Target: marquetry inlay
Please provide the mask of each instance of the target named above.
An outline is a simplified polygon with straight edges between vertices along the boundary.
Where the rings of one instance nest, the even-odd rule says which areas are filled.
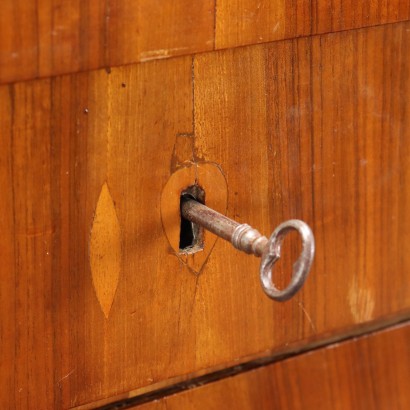
[[[105,316],[107,319],[111,309],[119,280],[121,269],[121,260],[122,256],[121,249],[121,231],[113,200],[110,194],[107,184],[105,183],[102,188],[97,204],[91,232],[90,245],[90,263],[93,283],[98,301]]]

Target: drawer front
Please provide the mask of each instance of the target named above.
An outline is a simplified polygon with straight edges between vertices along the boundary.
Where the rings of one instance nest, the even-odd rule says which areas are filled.
[[[300,345],[395,314],[408,315],[410,304],[409,200],[410,120],[408,98],[410,90],[409,23],[398,24],[246,47],[123,67],[20,83],[0,87],[1,155],[0,189],[2,270],[2,306],[8,314],[1,332],[4,358],[0,374],[2,397],[22,408],[69,408],[144,389],[173,378],[179,378],[286,349],[290,344]],[[228,243],[209,237],[207,252],[185,258],[178,254],[164,229],[167,206],[160,201],[169,182],[190,185],[201,172],[208,198],[235,220],[250,223],[267,235],[283,219],[300,218],[312,225],[318,249],[311,274],[302,291],[289,302],[280,305],[266,298],[259,285],[257,259],[237,252]],[[285,284],[298,251],[296,240],[285,244],[284,257],[274,274],[278,284]]]
[[[408,341],[410,337],[410,326],[408,325],[384,331],[305,354],[213,383],[131,408],[143,410],[170,409],[197,409],[216,410],[222,407],[241,410],[258,409],[289,409],[293,410],[316,409],[409,409],[410,399],[408,392],[408,381],[410,377],[410,351]]]
[[[326,0],[292,2],[275,0],[255,2],[250,0],[204,0],[195,3],[187,0],[139,1],[121,0],[67,1],[53,0],[39,4],[24,0],[3,0],[0,21],[0,83],[22,80],[159,59],[199,52],[309,35],[371,26],[408,20],[410,15],[410,0],[368,0],[330,3]]]

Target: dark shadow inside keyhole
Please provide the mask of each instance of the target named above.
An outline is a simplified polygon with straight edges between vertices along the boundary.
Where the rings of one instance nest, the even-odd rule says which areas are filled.
[[[180,231],[179,250],[181,253],[190,254],[194,253],[203,249],[203,228],[200,226],[184,218],[181,211],[180,212]],[[180,210],[184,201],[188,199],[194,199],[203,204],[205,204],[205,192],[199,185],[192,185],[184,190],[181,194],[180,201]]]

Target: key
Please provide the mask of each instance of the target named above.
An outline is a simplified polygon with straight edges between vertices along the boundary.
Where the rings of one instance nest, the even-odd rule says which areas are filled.
[[[295,295],[305,282],[311,267],[314,258],[315,248],[314,236],[309,226],[301,220],[293,219],[283,222],[274,230],[269,239],[247,224],[240,224],[202,204],[187,194],[183,199],[181,206],[181,213],[184,218],[206,229],[229,242],[238,250],[261,257],[260,272],[260,279],[263,290],[271,299],[282,302],[288,300]],[[281,256],[281,246],[284,238],[290,230],[295,230],[299,233],[302,243],[302,250],[300,256],[293,265],[292,277],[287,287],[281,290],[276,287],[272,280],[272,268]]]

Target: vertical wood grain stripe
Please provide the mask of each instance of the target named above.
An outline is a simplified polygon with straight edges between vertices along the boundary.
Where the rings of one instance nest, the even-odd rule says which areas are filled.
[[[279,0],[203,0],[199,2],[184,0],[167,0],[161,1],[141,0],[137,1],[117,0],[70,1],[52,0],[45,2],[35,2],[24,0],[3,0],[0,16],[0,83],[4,83],[145,61],[264,42],[372,26],[409,20],[410,0],[365,0],[358,2],[349,1],[336,3],[325,0],[295,2]]]
[[[291,342],[305,344],[313,337],[317,340],[410,309],[410,214],[410,82],[410,22],[381,27],[203,54],[192,58],[178,58],[55,78],[0,87],[0,209],[3,213],[1,247],[2,306],[8,317],[0,324],[0,344],[7,360],[0,360],[0,396],[4,408],[71,408],[150,386],[169,379],[264,355],[266,351],[283,352]],[[161,226],[161,193],[174,170],[173,155],[176,135],[191,134],[200,159],[220,165],[228,185],[227,217],[251,223],[265,233],[284,219],[300,218],[312,225],[317,245],[315,263],[305,287],[292,301],[278,306],[262,294],[257,276],[259,260],[235,251],[226,241],[217,241],[201,275],[192,274],[175,255]],[[277,271],[278,284],[285,283],[297,248],[284,243],[284,256]]]

